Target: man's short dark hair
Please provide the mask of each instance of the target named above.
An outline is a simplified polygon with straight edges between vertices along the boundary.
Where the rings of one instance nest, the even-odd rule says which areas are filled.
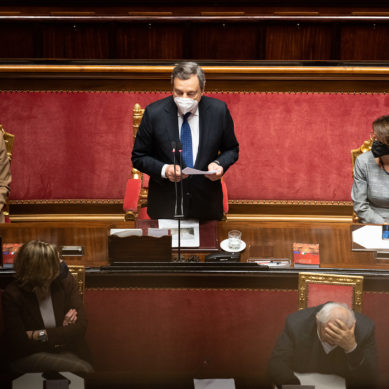
[[[203,71],[197,63],[193,62],[183,62],[176,64],[172,72],[171,79],[171,83],[173,87],[174,83],[174,79],[177,78],[181,80],[185,80],[189,79],[192,75],[196,75],[198,78],[201,91],[203,91],[205,87],[205,76]]]

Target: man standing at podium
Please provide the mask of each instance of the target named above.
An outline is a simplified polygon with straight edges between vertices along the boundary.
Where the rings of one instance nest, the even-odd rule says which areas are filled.
[[[136,138],[132,153],[133,167],[150,176],[147,208],[149,216],[153,219],[166,218],[173,218],[176,213],[176,187],[178,196],[178,212],[180,211],[181,187],[180,183],[182,179],[183,213],[185,218],[220,220],[223,216],[223,197],[220,179],[230,166],[238,159],[239,147],[234,131],[234,124],[226,104],[218,99],[203,96],[205,84],[205,76],[200,66],[193,62],[183,62],[174,67],[171,78],[173,90],[173,95],[157,101],[146,107]],[[190,167],[203,171],[209,171],[214,173],[205,175],[187,175],[182,173],[179,164],[180,157],[183,168]],[[179,163],[174,169],[174,158]],[[175,186],[175,179],[179,183]]]

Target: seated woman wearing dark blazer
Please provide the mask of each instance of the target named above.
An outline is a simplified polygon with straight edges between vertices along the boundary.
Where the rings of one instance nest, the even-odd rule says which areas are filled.
[[[378,118],[373,122],[374,140],[371,151],[366,152],[360,155],[355,161],[354,174],[354,180],[351,195],[354,205],[354,211],[362,223],[382,224],[389,223],[389,115]]]
[[[57,249],[54,245],[38,241],[31,241],[21,246],[14,263],[16,280],[7,286],[2,296],[5,333],[11,370],[18,373],[50,371],[64,371],[85,373],[92,372],[93,368],[88,361],[89,355],[84,337],[87,325],[82,300],[78,292],[76,281],[68,271],[66,264],[60,261]]]

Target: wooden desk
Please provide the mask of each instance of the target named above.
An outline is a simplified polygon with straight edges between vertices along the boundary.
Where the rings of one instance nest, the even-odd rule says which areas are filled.
[[[283,222],[256,222],[220,221],[218,227],[218,236],[219,242],[227,238],[228,231],[234,229],[242,230],[242,238],[248,246],[242,253],[242,261],[246,261],[250,257],[261,257],[292,258],[292,242],[311,243],[320,243],[321,267],[368,269],[389,269],[389,264],[384,261],[376,262],[373,252],[356,252],[351,250],[351,236],[350,229],[351,223]],[[84,265],[90,267],[104,266],[108,264],[107,236],[111,227],[133,228],[132,222],[113,224],[101,222],[38,222],[34,223],[14,223],[0,225],[0,235],[5,243],[14,243],[25,242],[32,239],[37,239],[61,245],[83,245],[85,253],[83,257],[65,257],[67,263]],[[183,250],[184,254],[188,257],[194,253]]]
[[[293,242],[305,243],[319,243],[320,247],[321,267],[348,268],[389,269],[389,262],[376,262],[374,256],[374,252],[356,252],[351,250],[352,246],[351,241],[350,223],[321,223],[297,222],[293,223],[287,222],[237,222],[221,222],[219,226],[219,237],[220,241],[226,238],[229,230],[234,229],[239,229],[242,233],[242,239],[246,242],[247,246],[245,250],[242,254],[242,261],[246,261],[248,258],[257,256],[261,257],[292,258],[292,246]]]
[[[67,263],[72,265],[97,266],[107,265],[108,261],[107,239],[109,232],[109,224],[97,222],[33,222],[29,223],[13,223],[0,225],[0,234],[3,243],[24,243],[30,240],[41,240],[46,242],[53,243],[59,246],[66,245],[79,245],[84,247],[84,255],[81,257],[64,257]]]

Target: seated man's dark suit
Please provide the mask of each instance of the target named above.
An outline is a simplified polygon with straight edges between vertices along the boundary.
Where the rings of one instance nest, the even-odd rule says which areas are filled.
[[[317,307],[309,308],[293,313],[287,317],[285,326],[272,353],[269,363],[269,372],[273,382],[280,388],[282,384],[299,384],[299,379],[292,373],[311,373],[334,374],[344,377],[348,388],[375,388],[377,369],[377,356],[375,338],[375,325],[372,320],[361,314],[355,312],[356,319],[355,336],[358,347],[347,355],[342,348],[337,347],[328,354],[325,353],[317,334],[316,315],[322,306]]]
[[[177,107],[172,96],[155,102],[146,107],[137,135],[132,152],[132,163],[135,168],[150,176],[147,207],[149,216],[153,219],[164,218],[173,218],[175,205],[175,188],[174,183],[161,177],[162,168],[164,164],[173,164],[172,142],[177,142],[179,138]],[[217,159],[225,172],[238,158],[239,146],[234,133],[234,125],[228,109],[225,103],[217,99],[203,96],[198,104],[199,114],[199,146],[194,168],[201,170],[208,170],[208,165]],[[183,180],[184,206],[184,214],[185,218],[210,219],[219,219],[223,218],[222,190],[220,180],[212,181],[202,175],[193,175]],[[176,153],[177,162],[180,154]]]

